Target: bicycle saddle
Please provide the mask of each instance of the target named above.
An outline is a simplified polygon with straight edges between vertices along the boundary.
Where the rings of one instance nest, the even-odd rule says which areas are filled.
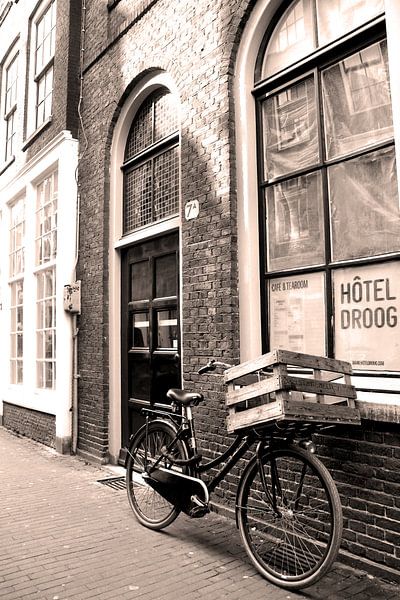
[[[169,399],[179,404],[187,406],[196,406],[204,400],[203,394],[198,393],[188,392],[184,390],[172,388],[168,390],[167,394],[166,394]]]

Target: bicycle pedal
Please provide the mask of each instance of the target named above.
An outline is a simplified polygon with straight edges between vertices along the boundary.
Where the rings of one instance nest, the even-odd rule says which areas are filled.
[[[193,518],[198,518],[203,516],[209,512],[209,510],[208,505],[203,502],[198,496],[194,495],[192,496],[191,497],[192,505],[189,511],[189,516]]]
[[[208,507],[206,505],[202,506],[193,506],[189,511],[189,516],[192,518],[199,518],[204,516],[208,513],[210,512]]]

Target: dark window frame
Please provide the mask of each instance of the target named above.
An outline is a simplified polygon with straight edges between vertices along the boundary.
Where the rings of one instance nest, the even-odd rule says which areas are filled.
[[[253,93],[256,105],[256,112],[259,227],[262,352],[270,351],[270,339],[268,287],[270,280],[286,277],[306,275],[312,273],[323,273],[325,281],[325,349],[327,356],[334,357],[334,335],[333,272],[347,267],[389,263],[400,258],[400,251],[353,259],[333,261],[331,254],[331,227],[329,209],[328,180],[328,167],[348,161],[395,145],[393,135],[390,139],[350,152],[345,155],[328,160],[325,157],[325,140],[323,128],[322,95],[321,72],[328,67],[339,62],[348,56],[386,38],[386,34],[384,17],[380,16],[324,47],[318,48],[312,53],[266,79],[261,81],[261,68],[268,42],[287,6],[286,4],[275,15],[266,31],[261,45],[256,63]],[[325,240],[325,263],[321,264],[268,271],[267,258],[268,234],[266,224],[266,190],[273,185],[296,177],[316,172],[322,174],[323,202],[323,213]],[[278,91],[306,78],[309,74],[314,74],[317,115],[316,114],[320,161],[309,166],[271,179],[264,179],[264,138],[262,104],[264,100]],[[357,372],[359,376],[371,376],[371,371]],[[387,376],[400,378],[400,375],[392,371]],[[385,376],[385,371],[375,371],[374,375]]]

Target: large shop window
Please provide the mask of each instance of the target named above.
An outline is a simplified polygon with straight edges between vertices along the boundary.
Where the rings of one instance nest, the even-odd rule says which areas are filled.
[[[264,348],[282,347],[302,352],[325,354],[352,361],[354,369],[400,371],[400,344],[398,332],[400,313],[400,217],[386,37],[382,0],[297,0],[290,5],[266,34],[257,64],[254,93],[257,99],[259,125],[261,244],[263,274]]]
[[[147,98],[140,108],[133,122],[128,136],[123,164],[124,180],[123,231],[126,234],[144,226],[152,224],[177,214],[179,207],[179,140],[177,102],[172,94],[163,89],[155,92]]]

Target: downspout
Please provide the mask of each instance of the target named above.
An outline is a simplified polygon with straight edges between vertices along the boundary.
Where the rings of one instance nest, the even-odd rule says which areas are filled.
[[[80,212],[80,208],[81,198],[79,189],[80,185],[79,180],[79,165],[81,160],[88,145],[87,139],[84,128],[81,110],[83,99],[83,73],[85,42],[86,18],[86,0],[83,0],[82,5],[81,30],[80,59],[80,65],[79,69],[80,83],[79,100],[77,109],[80,127],[84,141],[84,147],[78,156],[78,161],[75,173],[75,177],[77,186],[76,221],[75,260],[73,270],[73,277],[76,281],[76,272],[79,255]],[[71,435],[71,453],[76,455],[78,442],[78,380],[80,376],[78,368],[78,339],[79,329],[77,323],[77,313],[72,314],[72,391],[71,408],[72,412]]]

